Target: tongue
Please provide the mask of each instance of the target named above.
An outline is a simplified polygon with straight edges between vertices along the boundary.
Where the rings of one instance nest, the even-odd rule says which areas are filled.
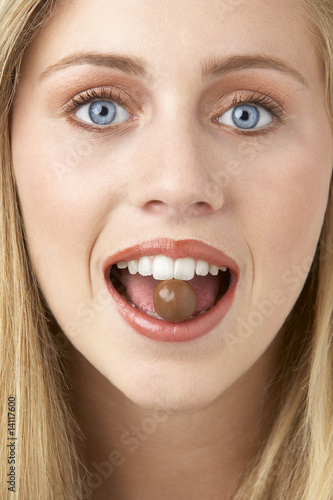
[[[160,281],[156,280],[151,276],[144,277],[139,274],[131,275],[127,270],[123,270],[121,280],[127,291],[127,292],[133,303],[143,311],[156,313],[153,300],[153,294],[156,287]],[[218,276],[214,276],[210,274],[204,277],[195,275],[195,277],[191,280],[187,281],[193,288],[196,294],[197,300],[196,308],[193,314],[195,315],[200,312],[208,310],[213,306],[218,293],[221,281],[220,272]]]

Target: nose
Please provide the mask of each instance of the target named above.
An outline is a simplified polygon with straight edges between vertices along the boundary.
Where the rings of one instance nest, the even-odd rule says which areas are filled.
[[[180,216],[185,217],[201,216],[220,210],[224,203],[224,195],[221,182],[219,182],[216,167],[216,160],[209,150],[198,127],[192,124],[169,119],[164,121],[164,126],[150,127],[150,131],[141,145],[135,162],[136,166],[132,171],[132,178],[129,195],[131,204],[147,213],[175,217]]]

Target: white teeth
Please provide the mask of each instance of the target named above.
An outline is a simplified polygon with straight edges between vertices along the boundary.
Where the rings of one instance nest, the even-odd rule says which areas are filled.
[[[219,268],[215,265],[214,265],[210,264],[209,267],[209,273],[216,276],[217,274],[218,276]]]
[[[128,269],[130,274],[133,275],[137,273],[138,271],[138,260],[133,260],[128,262]]]
[[[149,276],[153,275],[154,279],[158,280],[179,279],[188,281],[193,279],[195,275],[201,276],[205,276],[209,273],[215,276],[218,275],[219,270],[226,272],[228,268],[224,266],[222,268],[202,260],[195,261],[194,259],[188,257],[186,258],[180,258],[173,261],[173,259],[164,255],[159,255],[154,257],[144,256],[139,259],[128,261],[130,262],[121,261],[117,263],[117,269],[125,269],[128,267],[129,273],[133,275],[137,273],[143,276]]]
[[[178,259],[175,261],[174,268],[174,278],[176,279],[185,280],[189,280],[193,279],[195,272],[195,260],[191,258],[181,258],[183,259]]]
[[[121,261],[117,263],[117,268],[120,269],[124,269],[128,266],[128,262],[122,261]]]
[[[174,272],[174,264],[172,259],[163,255],[159,255],[154,258],[153,265],[153,275],[154,279],[159,280],[168,280],[173,278]]]
[[[200,276],[205,276],[208,274],[209,270],[209,265],[207,262],[200,260],[199,260],[196,265],[196,274]]]
[[[139,259],[138,272],[143,276],[148,276],[152,275],[153,272],[152,267],[152,262],[148,256],[144,256],[146,257],[142,257]]]
[[[163,320],[163,318],[156,313],[150,312],[148,311],[144,311],[145,313],[146,314],[157,319],[159,319]]]

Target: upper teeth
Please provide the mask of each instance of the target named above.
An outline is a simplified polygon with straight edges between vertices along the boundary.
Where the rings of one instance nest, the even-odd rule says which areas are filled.
[[[158,255],[154,257],[144,256],[139,259],[133,260],[127,262],[123,261],[117,263],[117,267],[120,269],[124,269],[128,267],[129,273],[133,275],[137,273],[143,276],[149,276],[153,275],[154,279],[159,280],[178,279],[185,280],[189,280],[193,279],[194,275],[205,276],[209,273],[216,276],[220,270],[227,271],[227,267],[219,267],[202,260],[195,261],[193,258],[181,258],[174,261],[172,258],[162,255]]]

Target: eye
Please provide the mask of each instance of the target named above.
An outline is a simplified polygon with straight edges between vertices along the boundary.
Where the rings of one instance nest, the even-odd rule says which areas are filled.
[[[104,100],[98,100],[91,103],[83,105],[75,112],[75,116],[81,120],[87,123],[96,125],[103,126],[120,123],[128,120],[131,116],[129,112],[125,110],[122,106],[113,102]]]
[[[272,122],[273,118],[270,112],[260,106],[256,106],[248,104],[242,104],[234,107],[230,109],[221,115],[218,119],[219,122],[224,124],[242,129],[250,129],[262,127]]]

